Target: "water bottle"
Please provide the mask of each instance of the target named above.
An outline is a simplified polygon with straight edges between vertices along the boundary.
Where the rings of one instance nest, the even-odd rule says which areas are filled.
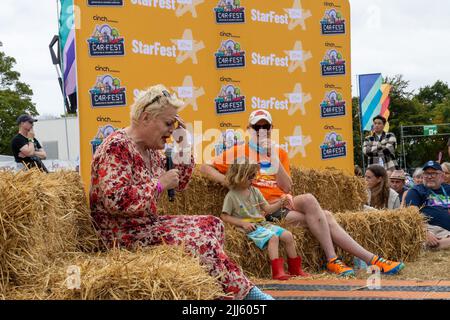
[[[380,158],[379,156],[378,160],[378,164],[383,167],[384,167],[384,162],[381,156]]]

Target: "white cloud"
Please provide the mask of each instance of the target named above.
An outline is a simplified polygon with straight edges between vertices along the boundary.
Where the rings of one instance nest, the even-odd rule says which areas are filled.
[[[393,76],[397,74],[403,74],[405,80],[410,80],[410,89],[414,90],[427,85],[431,85],[439,79],[450,83],[450,65],[444,61],[449,59],[450,44],[447,39],[450,30],[448,22],[448,13],[450,9],[450,2],[446,0],[435,0],[426,2],[421,0],[404,0],[386,1],[376,0],[370,1],[350,0],[351,8],[352,71],[353,95],[357,94],[355,75],[360,74],[381,72],[385,76]]]

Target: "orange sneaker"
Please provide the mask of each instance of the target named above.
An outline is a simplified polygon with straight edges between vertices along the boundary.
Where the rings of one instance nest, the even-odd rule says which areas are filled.
[[[399,273],[405,266],[402,262],[398,262],[387,260],[378,256],[375,255],[372,259],[370,265],[375,265],[380,268],[380,272],[383,274],[393,275]]]
[[[354,270],[343,263],[342,260],[337,257],[329,260],[327,264],[327,268],[329,272],[337,274],[338,276],[345,277],[355,276],[355,274]]]

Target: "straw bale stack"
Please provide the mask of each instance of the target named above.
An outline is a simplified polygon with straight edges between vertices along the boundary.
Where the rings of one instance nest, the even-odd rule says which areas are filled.
[[[43,271],[43,266],[47,265],[63,254],[83,250],[91,251],[97,247],[98,240],[92,227],[89,212],[79,177],[75,172],[63,172],[52,174],[44,174],[36,170],[14,173],[5,171],[0,173],[0,282],[5,288],[8,284],[19,285],[40,279]]]
[[[218,281],[200,266],[198,259],[187,254],[182,247],[161,245],[132,252],[121,250],[112,250],[106,253],[93,254],[79,253],[70,254],[47,269],[42,286],[26,287],[12,290],[11,299],[95,300],[198,300],[216,299],[224,296],[223,290]],[[80,289],[69,289],[68,284],[75,284],[68,273],[68,268],[72,266],[80,267]]]
[[[345,212],[334,215],[338,223],[359,243],[368,250],[385,258],[406,261],[415,261],[421,253],[422,245],[426,238],[426,231],[424,225],[424,219],[417,208],[408,207],[403,209],[379,211]],[[259,278],[267,278],[271,276],[270,266],[267,251],[261,251],[241,232],[231,225],[226,226],[226,252],[235,262],[242,266],[246,274]],[[296,239],[297,251],[302,258],[304,267],[311,272],[321,271],[326,261],[322,250],[318,242],[307,229],[299,227],[288,227],[282,223],[283,227],[291,231]],[[338,248],[337,253],[347,264],[352,265],[354,257]],[[284,256],[285,250],[280,248],[280,253]]]
[[[333,212],[354,211],[361,210],[363,205],[367,200],[367,195],[364,180],[347,174],[341,170],[333,169],[319,170],[321,169],[307,169],[291,168],[291,174],[293,182],[293,187],[292,194],[297,195],[307,193],[311,193],[316,197],[323,208]],[[200,215],[209,214],[218,216],[221,212],[223,201],[228,190],[219,184],[211,182],[210,180],[200,174],[196,170],[186,191],[177,194],[173,203],[169,202],[166,193],[160,203],[160,214],[171,214]]]
[[[361,210],[363,205],[367,202],[367,194],[366,185],[364,179],[345,173],[344,171],[333,168],[328,168],[324,170],[320,169],[292,168],[291,173],[293,184],[292,194],[295,195],[310,193],[316,197],[323,209],[333,212],[356,211]]]

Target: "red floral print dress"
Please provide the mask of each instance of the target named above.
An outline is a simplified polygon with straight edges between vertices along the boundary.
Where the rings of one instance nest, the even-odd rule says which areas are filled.
[[[235,299],[243,299],[253,286],[243,273],[241,269],[228,258],[224,251],[224,226],[221,220],[213,216],[175,216],[169,215],[157,216],[157,203],[159,196],[157,189],[158,178],[165,172],[165,158],[161,152],[154,150],[148,151],[149,162],[145,162],[135,143],[128,137],[124,130],[119,130],[111,135],[100,145],[93,158],[90,197],[91,210],[93,219],[100,236],[109,247],[117,246],[131,249],[136,245],[157,245],[163,243],[178,245],[184,244],[189,253],[200,257],[201,263],[205,265],[212,276],[219,277],[225,293],[231,293]],[[194,162],[192,157],[190,164],[179,164],[174,167],[180,171],[180,181],[178,191],[185,189],[193,172]]]

